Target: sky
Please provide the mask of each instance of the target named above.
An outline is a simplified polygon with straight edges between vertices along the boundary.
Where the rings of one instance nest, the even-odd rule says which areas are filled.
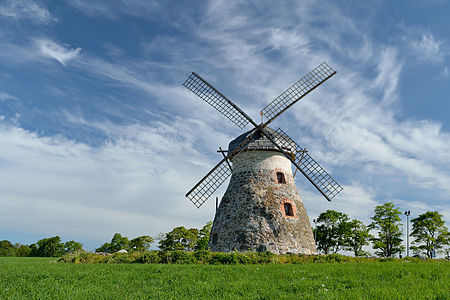
[[[295,82],[325,60],[338,73],[282,115],[270,127],[282,129],[308,151],[345,189],[330,203],[325,200],[304,177],[296,175],[296,183],[311,220],[327,209],[341,211],[368,224],[376,206],[392,200],[401,211],[411,210],[411,219],[427,211],[439,211],[450,225],[450,101],[450,19],[450,3],[444,0],[412,1],[344,1],[210,1],[71,0],[63,1],[28,0],[0,0],[0,238],[29,245],[44,237],[59,235],[63,241],[74,240],[83,243],[85,249],[92,250],[109,240],[117,232],[130,238],[145,235],[156,236],[178,226],[199,228],[214,218],[215,200],[211,199],[198,209],[183,195],[221,159],[218,147],[227,148],[230,141],[252,127],[241,130],[181,85],[192,71],[199,74],[234,102],[255,120],[259,120],[259,111]],[[226,183],[214,194],[220,197],[226,187]]]

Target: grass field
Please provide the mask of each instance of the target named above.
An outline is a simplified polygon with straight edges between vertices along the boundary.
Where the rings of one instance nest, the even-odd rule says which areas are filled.
[[[113,299],[117,298],[138,299],[258,299],[425,299],[450,299],[450,262],[413,262],[339,263],[313,263],[293,265],[182,265],[150,264],[81,264],[57,263],[56,259],[42,258],[0,258],[0,299]]]

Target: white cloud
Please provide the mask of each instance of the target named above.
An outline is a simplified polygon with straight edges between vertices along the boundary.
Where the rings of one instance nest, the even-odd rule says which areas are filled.
[[[396,46],[379,45],[376,51],[370,51],[364,55],[356,55],[350,67],[336,63],[340,72],[328,83],[294,108],[298,117],[296,124],[289,124],[287,130],[306,125],[314,134],[300,136],[300,141],[307,141],[320,150],[315,155],[325,163],[330,162],[334,167],[352,163],[358,168],[363,164],[373,177],[400,171],[403,177],[409,184],[424,188],[438,188],[444,191],[450,191],[450,176],[447,171],[448,151],[450,144],[449,133],[441,131],[440,124],[431,121],[397,120],[398,108],[398,85],[403,65]],[[298,78],[299,69],[306,71],[322,61],[327,54],[322,51],[308,52],[292,51],[292,46],[302,46],[313,40],[332,44],[332,48],[350,54],[351,48],[342,46],[342,38],[329,39],[329,34],[319,35],[316,27],[310,34],[306,29],[300,34],[296,27],[288,29],[269,20],[267,26],[257,25],[239,5],[223,7],[220,2],[215,2],[208,8],[207,24],[200,24],[193,29],[198,38],[209,47],[195,49],[199,63],[221,71],[213,72],[212,83],[226,84],[235,89],[243,89],[239,94],[255,99],[257,103],[237,103],[252,115],[257,115],[258,106],[265,103],[285,89],[290,83]],[[176,105],[186,105],[180,99],[187,97],[177,88],[172,88],[141,78],[142,71],[128,62],[126,66],[108,63],[96,58],[91,58],[79,63],[82,68],[96,72],[98,76],[106,76],[128,86],[139,88],[152,95],[162,99],[170,95]],[[334,26],[334,36],[346,35],[349,31],[363,41],[363,50],[372,43],[351,22],[339,13],[335,13],[325,19]],[[302,26],[307,29],[320,12],[301,8]],[[270,59],[260,50],[275,47],[284,58],[282,62]],[[158,38],[160,51],[173,51],[173,41]],[[353,66],[370,60],[371,77]],[[192,97],[192,104],[202,111],[206,110],[205,105]],[[288,24],[295,15],[295,9],[284,18]],[[177,66],[181,56],[173,55],[173,64]],[[205,121],[212,116],[199,113],[198,117]],[[306,61],[301,65],[285,63],[291,61]],[[283,72],[278,71],[280,63],[284,65]]]
[[[3,102],[7,100],[17,100],[18,98],[9,94],[5,92],[0,91],[0,102]]]
[[[152,16],[154,16],[160,5],[157,1],[124,0],[112,0],[104,3],[96,1],[96,2],[85,0],[67,0],[67,3],[73,6],[80,11],[85,14],[89,16],[102,16],[114,20],[118,19],[122,15],[130,15],[145,18]]]
[[[429,61],[434,63],[438,63],[442,62],[446,54],[444,50],[443,52],[442,46],[444,43],[444,41],[438,39],[430,33],[423,33],[420,37],[410,41],[409,46],[414,55],[416,55],[419,59]]]
[[[144,234],[156,235],[160,232],[166,232],[176,225],[194,226],[199,227],[212,217],[213,202],[206,204],[202,210],[198,210],[184,196],[185,192],[204,173],[213,165],[200,153],[196,146],[200,139],[215,140],[214,136],[196,137],[194,123],[187,127],[185,122],[197,122],[186,120],[177,120],[172,124],[155,123],[152,127],[132,126],[122,127],[97,123],[92,125],[110,132],[112,138],[100,147],[96,148],[69,140],[61,136],[44,137],[17,127],[0,123],[0,170],[2,197],[0,197],[0,227],[10,231],[27,232],[31,239],[37,236],[59,234],[66,238],[77,238],[84,242],[88,239],[96,242],[109,240],[114,232],[121,232],[129,237]],[[91,248],[98,245],[88,244]]]
[[[0,16],[11,18],[15,20],[27,19],[31,20],[36,23],[45,24],[56,21],[56,18],[50,14],[50,13],[46,8],[31,0],[7,0],[2,4],[0,6]]]
[[[184,198],[184,194],[214,163],[213,154],[217,146],[226,144],[237,131],[222,116],[179,85],[190,70],[199,72],[252,116],[258,116],[259,109],[323,60],[338,69],[338,74],[277,120],[282,128],[310,150],[312,155],[336,177],[341,179],[345,191],[330,204],[318,194],[300,186],[301,194],[312,217],[327,209],[336,209],[367,222],[375,204],[392,199],[390,195],[410,190],[416,200],[426,205],[419,209],[437,207],[450,190],[449,155],[450,135],[438,122],[405,118],[401,113],[401,105],[406,105],[399,96],[399,83],[404,63],[397,44],[377,43],[337,9],[321,9],[307,1],[287,8],[282,5],[268,9],[270,16],[256,15],[242,4],[214,1],[208,8],[200,23],[192,23],[189,17],[172,18],[185,26],[178,28],[188,39],[160,36],[144,44],[142,52],[156,51],[168,59],[162,62],[153,59],[152,54],[141,60],[114,58],[108,61],[46,39],[36,40],[40,53],[64,64],[68,62],[82,74],[119,88],[133,89],[170,112],[171,118],[168,123],[153,111],[148,111],[149,116],[161,120],[148,126],[121,126],[105,122],[94,122],[72,112],[65,114],[67,121],[103,131],[111,140],[96,148],[60,137],[42,137],[17,127],[2,127],[0,154],[10,164],[1,175],[7,179],[0,188],[5,194],[3,219],[17,211],[37,223],[45,221],[48,227],[65,220],[64,227],[74,233],[76,228],[98,228],[90,232],[93,240],[104,241],[123,228],[126,235],[164,231],[176,225],[197,226],[212,218],[214,204],[198,211]],[[442,42],[426,34],[415,46],[420,54],[441,53]],[[112,8],[104,4],[94,4],[93,15]],[[28,199],[41,203],[44,208],[30,205]],[[449,206],[442,206],[444,215],[449,216]],[[68,209],[84,221],[69,216]],[[78,5],[88,5],[87,1],[77,1]],[[37,226],[36,233],[43,234]]]
[[[35,41],[38,48],[42,55],[55,59],[63,65],[65,65],[68,61],[72,60],[77,57],[82,48],[70,49],[66,45],[62,45],[58,44],[51,40],[45,39],[39,39]]]

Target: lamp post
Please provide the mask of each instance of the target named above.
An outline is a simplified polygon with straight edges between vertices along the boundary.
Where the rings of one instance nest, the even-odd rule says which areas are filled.
[[[314,227],[315,227],[314,230],[314,237],[315,243],[317,246],[316,234],[317,236],[317,220],[315,219],[313,219]]]
[[[409,221],[410,211],[408,210],[409,211],[405,211],[404,213],[406,217],[407,227],[407,255],[405,256],[409,257]]]

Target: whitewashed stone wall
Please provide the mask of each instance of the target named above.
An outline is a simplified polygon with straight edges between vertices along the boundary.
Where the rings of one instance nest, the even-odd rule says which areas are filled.
[[[212,251],[230,252],[228,251],[266,250],[279,254],[292,253],[315,254],[316,250],[313,235],[307,214],[297,190],[292,174],[291,163],[283,154],[275,151],[258,151],[241,152],[233,158],[233,173],[228,187],[217,210],[211,232],[209,246]],[[284,208],[284,202],[291,203],[294,216],[286,216]],[[277,182],[276,172],[283,172],[286,180],[285,184]]]

